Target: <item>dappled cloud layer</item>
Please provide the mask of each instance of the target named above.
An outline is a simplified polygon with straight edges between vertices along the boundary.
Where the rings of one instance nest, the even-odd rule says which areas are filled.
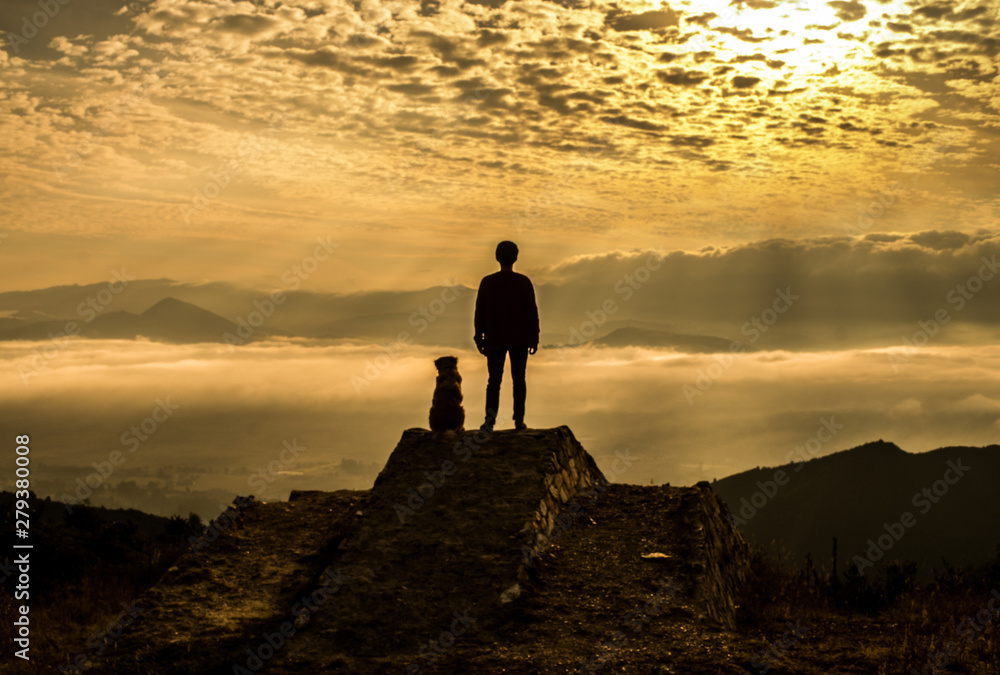
[[[622,2],[461,0],[308,0],[245,2],[186,0],[69,2],[37,28],[35,1],[17,0],[0,8],[6,46],[0,53],[0,213],[11,230],[110,234],[138,229],[150,237],[180,232],[229,238],[279,232],[287,237],[325,225],[350,225],[370,234],[480,224],[537,235],[628,233],[644,246],[658,236],[724,241],[775,235],[841,233],[882,194],[894,197],[874,229],[972,228],[996,223],[996,58],[1000,48],[997,7],[992,3],[904,0]]]

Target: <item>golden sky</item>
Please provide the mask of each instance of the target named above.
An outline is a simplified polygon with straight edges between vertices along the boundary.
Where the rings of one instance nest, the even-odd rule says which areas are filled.
[[[456,275],[472,284],[500,237],[522,242],[522,265],[542,267],[575,256],[621,249],[690,250],[768,239],[947,229],[968,232],[997,227],[999,4],[986,2],[723,0],[680,2],[295,0],[286,2],[68,0],[49,19],[34,1],[16,0],[0,7],[5,47],[0,53],[0,221],[4,288],[17,289],[100,281],[122,265],[144,278],[232,281],[265,288],[319,235],[332,236],[344,255],[310,281],[315,291],[422,288]]]
[[[0,432],[37,437],[38,490],[58,496],[90,473],[165,396],[180,406],[102,488],[96,501],[165,512],[217,512],[294,438],[311,450],[266,493],[368,486],[404,427],[425,426],[437,355],[460,355],[469,428],[480,421],[486,365],[471,345],[473,289],[492,270],[495,243],[512,238],[522,249],[517,268],[534,279],[542,320],[542,348],[529,364],[528,424],[539,428],[568,423],[606,471],[620,451],[641,457],[623,481],[691,483],[778,463],[832,417],[845,426],[821,455],[882,437],[913,451],[995,442],[1000,423],[1000,266],[1000,82],[1000,4],[995,0],[696,0],[676,2],[558,0],[2,0],[0,15],[0,332],[36,322],[46,330],[120,311],[140,314],[169,296],[238,321],[277,288],[290,300],[266,319],[270,338],[235,350],[219,343],[175,344],[105,339],[0,340]],[[645,346],[580,346],[618,328],[651,332]],[[747,348],[734,356],[704,348],[732,341]],[[680,348],[656,347],[662,335],[682,335]],[[120,293],[104,288],[119,274],[132,280]]]

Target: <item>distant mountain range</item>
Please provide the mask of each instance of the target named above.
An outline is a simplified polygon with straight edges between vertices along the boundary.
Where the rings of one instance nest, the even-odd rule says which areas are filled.
[[[130,339],[141,336],[157,341],[180,343],[224,341],[222,336],[249,322],[254,328],[252,339],[278,335],[326,339],[357,339],[391,343],[402,339],[422,344],[472,346],[475,289],[460,285],[434,287],[418,291],[379,291],[344,294],[287,290],[276,295],[221,283],[182,283],[163,278],[120,282],[112,293],[108,284],[59,286],[45,289],[0,293],[0,340],[44,340],[66,332],[68,322],[75,322],[83,337]],[[731,340],[707,335],[674,331],[654,321],[616,319],[588,329],[568,301],[553,301],[544,311],[542,338],[544,347],[555,348],[587,345],[669,348],[698,353],[729,351]]]
[[[782,314],[771,306],[780,299],[771,283],[763,281],[687,292],[685,279],[664,274],[640,290],[604,282],[599,277],[568,275],[549,269],[534,275],[536,296],[541,316],[542,347],[633,346],[669,349],[690,353],[726,352],[734,340],[759,350],[815,351],[899,347],[920,327],[905,316],[917,311],[915,304],[902,302],[900,311],[882,311],[874,316],[861,305],[846,303],[824,304],[824,289],[807,292],[803,281],[802,302]],[[465,279],[463,284],[442,270],[442,285],[416,289],[345,292],[312,290],[312,285],[297,277],[281,277],[285,286],[277,289],[254,289],[223,282],[181,282],[169,279],[132,279],[121,269],[119,281],[81,285],[77,284],[0,293],[0,334],[41,321],[84,320],[119,311],[141,314],[165,298],[173,298],[199,307],[237,324],[278,296],[262,329],[280,335],[319,339],[348,339],[388,344],[403,340],[419,344],[473,348],[473,318],[478,280]],[[943,330],[934,337],[936,345],[996,344],[997,324],[985,319],[981,324],[964,314],[962,330]],[[780,316],[780,330],[767,329]],[[977,296],[975,307],[990,305]]]
[[[807,461],[809,455],[794,458],[795,463],[746,471],[714,482],[713,487],[731,509],[735,525],[752,542],[787,551],[793,563],[801,563],[809,553],[817,566],[830,567],[833,537],[838,538],[838,569],[853,561],[863,572],[873,569],[864,562],[878,563],[896,559],[916,562],[924,576],[947,563],[958,566],[981,565],[993,559],[1000,544],[1000,508],[996,482],[1000,472],[1000,444],[983,447],[949,447],[923,453],[908,453],[893,444],[882,440]]]
[[[730,352],[733,341],[712,336],[678,333],[635,326],[625,326],[614,330],[606,335],[591,341],[592,344],[611,347],[637,346],[641,347],[672,348],[687,352],[704,353]],[[741,343],[741,351],[749,351],[753,347],[745,346]]]
[[[406,332],[409,339],[417,343],[472,344],[472,313],[475,291],[465,287],[436,287],[420,291],[345,294],[286,291],[276,295],[223,283],[180,283],[168,279],[130,280],[126,286],[117,285],[118,293],[109,292],[107,284],[61,286],[37,290],[0,293],[0,340],[27,339],[47,339],[50,334],[64,334],[67,322],[75,322],[86,338],[129,338],[142,335],[151,339],[170,342],[222,341],[222,334],[244,324],[254,325],[253,340],[275,334],[313,338],[354,338],[389,342],[400,339],[400,334]]]
[[[96,316],[89,322],[79,319],[55,319],[27,322],[5,328],[0,324],[0,340],[45,340],[51,335],[72,334],[88,338],[109,339],[132,339],[143,337],[157,341],[173,343],[222,342],[226,334],[236,336],[237,325],[216,314],[189,303],[169,297],[161,300],[142,313],[136,314],[126,311],[114,311]]]

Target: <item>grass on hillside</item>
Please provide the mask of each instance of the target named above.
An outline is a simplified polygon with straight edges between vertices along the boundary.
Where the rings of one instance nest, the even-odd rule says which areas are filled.
[[[744,590],[738,611],[739,631],[753,637],[769,636],[778,646],[762,657],[757,672],[823,672],[822,664],[834,654],[845,655],[844,664],[829,663],[839,669],[831,672],[865,672],[892,675],[922,675],[940,672],[983,675],[1000,673],[1000,558],[977,570],[959,570],[946,565],[935,572],[933,580],[918,584],[915,564],[895,561],[860,576],[853,565],[842,566],[837,574],[820,574],[808,559],[802,567],[791,567],[776,556],[755,548],[752,555],[752,575]],[[800,631],[810,639],[782,639],[782,627],[791,624],[809,627]]]

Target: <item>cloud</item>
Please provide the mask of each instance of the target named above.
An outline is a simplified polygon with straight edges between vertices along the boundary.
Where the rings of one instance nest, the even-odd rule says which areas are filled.
[[[664,83],[681,86],[694,86],[700,84],[709,78],[708,74],[701,71],[687,70],[675,67],[668,69],[655,71],[655,76]]]
[[[655,30],[679,25],[679,15],[669,8],[665,10],[657,10],[634,14],[619,13],[613,12],[608,14],[607,23],[616,30],[624,31]]]
[[[85,55],[88,51],[88,46],[84,44],[79,44],[71,40],[64,36],[56,36],[50,44],[51,48],[63,54],[76,57]],[[6,51],[2,53],[6,56]]]
[[[430,85],[424,84],[418,81],[412,81],[407,83],[391,84],[386,85],[389,90],[402,93],[408,96],[425,96],[431,94],[435,91],[435,87]]]
[[[855,0],[832,0],[826,4],[836,10],[836,16],[843,21],[850,22],[861,20],[867,14],[867,10],[864,4]]]
[[[735,76],[732,80],[733,86],[737,88],[750,88],[756,86],[761,80],[761,78],[748,76]]]
[[[487,29],[481,30],[477,39],[478,44],[483,47],[489,47],[497,45],[501,45],[509,43],[510,39],[508,35],[501,31],[495,31]]]
[[[928,231],[911,234],[907,239],[917,245],[935,251],[944,251],[959,250],[976,242],[979,238],[967,233],[952,231]]]
[[[937,30],[929,32],[929,36],[934,40],[972,46],[966,53],[973,54],[980,54],[991,57],[1000,54],[1000,39],[960,30]]]
[[[958,22],[969,21],[981,17],[989,11],[987,6],[983,5],[967,8],[959,11],[955,11],[955,6],[949,2],[940,2],[920,6],[913,12],[922,17],[933,20],[944,19],[950,22]]]
[[[646,131],[658,131],[667,128],[663,125],[645,120],[634,119],[623,115],[614,117],[601,117],[602,120],[610,124],[618,125]]]
[[[308,65],[327,68],[341,72],[348,75],[367,76],[375,75],[373,69],[358,64],[356,60],[345,56],[338,50],[326,47],[316,50],[306,50],[295,48],[291,48],[281,51],[265,52],[274,55],[293,59]]]
[[[952,12],[952,7],[950,3],[937,3],[918,7],[915,11],[915,13],[928,18],[937,19],[950,15]]]
[[[268,499],[280,499],[288,489],[367,489],[406,428],[425,427],[435,376],[433,361],[441,350],[411,345],[392,355],[373,344],[275,341],[229,354],[224,346],[138,344],[125,349],[117,342],[73,343],[25,390],[13,365],[30,351],[23,345],[0,343],[0,403],[9,414],[0,419],[0,433],[11,436],[31,427],[39,467],[34,479],[41,495],[69,491],[118,445],[121,435],[150,415],[159,398],[177,407],[109,477],[115,492],[127,497],[128,481],[168,480],[172,476],[195,481],[200,490],[245,492],[249,473],[273,460],[286,440],[305,449],[291,468],[300,476],[286,476],[269,488]],[[831,453],[882,437],[914,453],[948,445],[985,445],[995,441],[1000,381],[983,375],[1000,369],[1000,348],[989,346],[921,350],[896,374],[884,352],[876,350],[790,353],[779,351],[739,352],[721,368],[717,355],[688,355],[641,348],[542,350],[529,360],[527,424],[541,429],[567,423],[605,472],[624,447],[637,459],[621,481],[637,484],[668,482],[687,485],[759,466],[779,465],[790,450],[813,436],[823,417],[844,425],[822,453]],[[460,361],[468,426],[479,419],[486,382],[485,361],[473,349],[454,349]],[[689,401],[684,386],[698,393]]]
[[[1000,254],[1000,232],[972,233],[934,230],[911,234],[869,234],[858,238],[845,235],[803,240],[774,239],[726,249],[714,249],[701,253],[671,253],[657,263],[659,252],[620,252],[566,261],[535,274],[561,290],[546,290],[546,296],[555,306],[574,305],[583,317],[588,304],[597,307],[604,296],[615,298],[614,285],[651,261],[656,270],[615,317],[619,320],[651,321],[662,316],[666,326],[685,326],[687,331],[729,338],[738,338],[741,325],[770,304],[777,289],[790,289],[802,299],[782,320],[785,327],[766,336],[784,348],[852,346],[894,346],[942,309],[954,318],[955,329],[943,330],[938,339],[944,342],[987,339],[986,327],[1000,328],[1000,276],[992,267]],[[968,299],[961,288],[968,284],[979,289]],[[698,145],[697,139],[671,139],[679,143]]]
[[[754,37],[752,29],[748,28],[741,29],[733,27],[716,27],[714,30],[721,33],[731,35],[744,42],[753,43],[757,43],[766,42],[772,39],[768,37]]]
[[[225,16],[212,23],[218,30],[236,33],[252,37],[256,37],[274,30],[279,24],[274,18],[262,15],[235,14]]]
[[[795,180],[824,215],[851,209],[854,196],[891,175],[943,128],[957,128],[966,134],[953,155],[986,156],[993,143],[987,122],[995,98],[988,85],[1000,47],[997,26],[973,7],[929,4],[909,12],[884,8],[891,26],[867,25],[855,35],[805,28],[865,6],[849,2],[822,7],[824,14],[791,11],[787,3],[742,2],[698,14],[649,5],[531,1],[486,5],[445,1],[386,6],[378,3],[227,3],[169,0],[130,5],[95,0],[86,7],[72,3],[17,56],[6,46],[0,114],[3,185],[0,218],[12,230],[118,233],[126,221],[143,223],[148,236],[247,236],[337,212],[344,222],[395,223],[415,208],[431,222],[513,221],[509,213],[553,183],[563,186],[545,226],[555,232],[598,232],[600,224],[628,217],[642,244],[661,236],[743,238],[746,232],[830,231],[829,222],[803,224],[799,207],[784,186]],[[959,219],[973,228],[990,223],[987,165],[979,159],[970,164],[947,159],[935,166],[938,190],[924,190],[886,225],[916,231]],[[720,169],[753,163],[745,148],[802,144],[817,150],[771,166],[755,192],[764,203],[755,211],[713,197]],[[194,221],[175,217],[244,140],[277,118],[285,120],[280,144],[244,170]],[[531,167],[532,177],[502,185],[486,171],[468,173],[468,165],[502,153],[505,166]],[[663,168],[686,165],[686,187],[669,216],[662,210]],[[157,75],[142,103],[110,116],[114,99],[145,86],[151,72]],[[15,24],[31,1],[16,0],[0,8]],[[632,211],[610,209],[595,202],[595,193],[632,205]],[[583,149],[599,145],[616,148],[596,162]],[[803,114],[829,119],[828,133],[803,120]],[[674,141],[652,145],[644,140],[667,129]],[[331,203],[330,185],[353,199]],[[72,163],[82,169],[58,175],[51,168]],[[97,124],[110,124],[114,131],[96,136]],[[687,145],[687,138],[711,139],[711,144]],[[572,164],[572,183],[559,179]]]
[[[751,55],[738,55],[730,62],[735,63],[744,63],[758,61],[767,64],[769,67],[777,69],[783,66],[785,62],[780,60],[772,60],[762,53],[759,52]]]
[[[704,136],[694,135],[690,135],[688,136],[673,136],[669,141],[671,145],[687,147],[703,148],[712,145],[715,141],[712,139]]]
[[[687,23],[698,25],[703,27],[707,27],[709,22],[713,19],[719,16],[713,12],[708,12],[684,18]]]
[[[413,70],[420,65],[420,59],[412,55],[394,55],[392,56],[381,56],[371,58],[370,62],[376,65],[402,72],[408,72]]]

